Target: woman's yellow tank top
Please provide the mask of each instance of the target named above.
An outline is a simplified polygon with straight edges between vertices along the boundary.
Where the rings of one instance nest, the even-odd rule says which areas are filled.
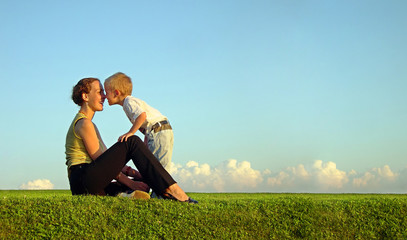
[[[82,113],[78,113],[71,124],[67,133],[66,140],[65,148],[66,160],[66,164],[68,168],[68,170],[71,166],[85,163],[90,163],[93,161],[92,160],[87,151],[83,142],[82,138],[77,135],[75,131],[75,126],[77,122],[81,119],[86,118],[86,116]],[[103,145],[100,139],[99,138],[99,144],[102,149]]]

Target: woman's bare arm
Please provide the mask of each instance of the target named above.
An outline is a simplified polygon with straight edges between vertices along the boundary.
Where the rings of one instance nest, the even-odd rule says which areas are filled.
[[[103,149],[100,147],[97,130],[91,120],[85,118],[78,121],[75,127],[75,131],[82,139],[84,143],[86,149],[90,157],[94,160],[102,154],[106,149],[106,148]]]

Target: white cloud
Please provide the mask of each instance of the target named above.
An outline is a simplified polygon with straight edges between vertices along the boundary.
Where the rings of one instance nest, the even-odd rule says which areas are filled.
[[[262,174],[260,171],[252,169],[250,163],[246,161],[240,162],[238,164],[237,160],[232,159],[212,168],[207,164],[199,164],[196,162],[191,161],[187,163],[185,167],[178,164],[172,164],[169,172],[180,184],[185,189],[190,189],[190,191],[203,192],[223,192],[246,191],[257,188],[259,184],[263,181]]]
[[[307,186],[311,179],[311,173],[305,169],[305,167],[302,163],[294,167],[287,167],[286,169],[268,177],[267,180],[266,186],[263,187],[262,191],[293,192],[291,191],[300,192],[304,192],[309,191]]]
[[[383,191],[397,192],[399,188],[406,189],[401,182],[404,182],[403,177],[401,177],[400,173],[396,173],[392,171],[388,165],[386,165],[381,168],[374,168],[364,173],[357,175],[353,178],[353,186],[355,190],[359,190],[364,192],[369,191],[373,191],[376,189],[383,189]],[[404,174],[407,173],[404,169]]]
[[[373,182],[374,180],[375,182],[375,175],[369,172],[366,172],[364,175],[358,178],[354,178],[353,181],[353,186],[357,187],[358,188],[368,186],[368,184]]]
[[[348,181],[348,177],[346,173],[346,172],[339,170],[336,168],[336,164],[334,162],[330,162],[324,163],[320,160],[316,160],[314,163],[313,168],[313,175],[316,179],[316,183],[319,184],[322,189],[328,191],[333,188],[334,189],[341,189]]]
[[[318,192],[335,193],[358,192],[363,193],[367,192],[372,193],[407,193],[407,188],[405,181],[407,178],[407,168],[397,172],[392,171],[388,164],[378,168],[373,168],[365,172],[359,173],[354,170],[348,172],[338,169],[336,163],[317,160],[307,168],[302,164],[279,171],[274,172],[268,169],[261,171],[252,168],[250,162],[245,161],[239,162],[235,159],[231,159],[213,167],[205,163],[201,164],[191,161],[184,166],[177,164],[172,164],[170,171],[171,174],[184,190],[192,192]]]
[[[27,183],[22,184],[20,187],[20,189],[25,190],[44,190],[53,189],[54,185],[54,184],[51,183],[50,180],[44,179],[39,179],[31,181],[30,181]]]

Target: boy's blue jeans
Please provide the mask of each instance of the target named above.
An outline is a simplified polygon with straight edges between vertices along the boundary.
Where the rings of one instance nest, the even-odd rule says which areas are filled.
[[[166,129],[168,130],[163,130],[156,133],[153,131],[150,132],[147,137],[148,140],[147,143],[149,149],[167,171],[169,171],[173,150],[174,137],[173,132],[171,129]]]

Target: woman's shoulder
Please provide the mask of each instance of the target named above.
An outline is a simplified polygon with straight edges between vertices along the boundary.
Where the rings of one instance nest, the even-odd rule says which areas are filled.
[[[75,126],[75,132],[80,133],[85,131],[85,132],[90,130],[94,130],[95,128],[94,124],[93,123],[90,119],[86,118],[83,118],[78,120]]]

